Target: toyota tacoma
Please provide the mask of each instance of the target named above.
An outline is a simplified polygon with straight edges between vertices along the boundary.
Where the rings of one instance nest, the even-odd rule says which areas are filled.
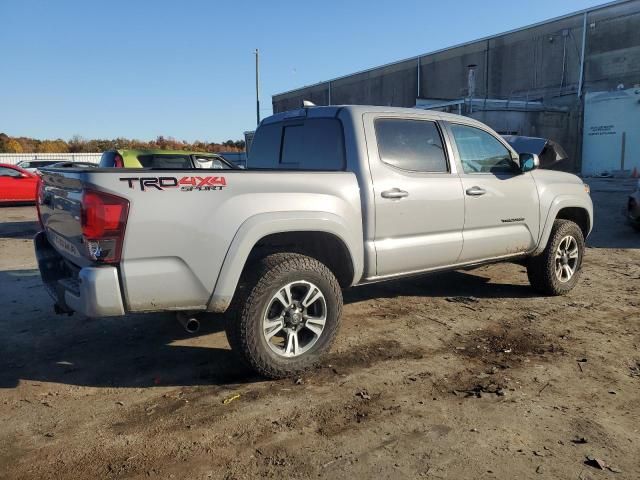
[[[518,153],[494,131],[476,120],[451,114],[399,108],[359,106],[314,106],[277,114],[263,120],[257,130],[246,170],[150,168],[43,169],[37,202],[42,229],[34,241],[43,283],[54,299],[57,312],[99,317],[141,312],[174,311],[187,318],[202,312],[224,312],[228,342],[247,364],[267,377],[289,376],[310,367],[330,347],[340,324],[344,288],[419,274],[472,267],[500,260],[524,263],[532,288],[544,295],[564,295],[576,285],[581,272],[585,241],[593,225],[593,209],[587,186],[573,174],[540,169],[536,154]]]

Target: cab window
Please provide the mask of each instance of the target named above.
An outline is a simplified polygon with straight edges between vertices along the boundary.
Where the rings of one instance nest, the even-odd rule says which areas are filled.
[[[339,171],[345,169],[344,137],[341,123],[338,119],[330,118],[311,118],[313,119],[290,120],[259,126],[253,141],[248,160],[248,166],[253,169],[317,170],[322,171]]]
[[[440,134],[435,122],[423,120],[384,118],[375,121],[375,128],[379,151],[380,159],[385,163],[400,169],[410,171],[443,173],[448,172],[448,165]]]
[[[455,124],[451,124],[451,129],[462,165],[464,173],[515,173],[517,170],[517,164],[512,160],[510,151],[498,140],[494,136],[483,130],[471,126]]]

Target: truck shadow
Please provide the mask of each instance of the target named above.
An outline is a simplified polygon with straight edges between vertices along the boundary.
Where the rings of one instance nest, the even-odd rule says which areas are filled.
[[[483,276],[477,275],[469,271],[453,271],[455,272],[437,273],[355,287],[344,292],[344,302],[348,304],[378,298],[392,298],[408,296],[419,297],[449,297],[472,296],[478,298],[526,298],[539,296],[529,285],[501,284],[492,283],[490,278]],[[523,273],[524,279],[526,279],[526,273]]]
[[[111,318],[87,319],[80,316],[58,316],[53,313],[52,302],[42,287],[38,270],[0,271],[0,291],[2,295],[0,323],[0,388],[13,388],[21,382],[33,383],[48,382],[82,386],[127,388],[161,386],[223,385],[248,383],[263,380],[245,367],[229,349],[223,330],[223,316],[209,315],[202,319],[202,327],[196,336],[186,333],[171,314],[145,314]],[[379,297],[423,296],[428,297],[470,295],[481,297],[515,298],[534,295],[526,286],[489,284],[489,280],[463,271],[360,287],[345,291],[345,303],[351,303]]]

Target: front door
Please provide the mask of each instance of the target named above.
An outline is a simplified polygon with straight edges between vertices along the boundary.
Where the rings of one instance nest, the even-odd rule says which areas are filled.
[[[460,175],[465,198],[464,245],[460,259],[464,262],[480,261],[488,259],[528,252],[536,247],[539,231],[539,198],[535,182],[531,174],[521,172],[509,148],[489,131],[463,124],[449,123],[448,128],[450,136],[454,141],[461,170]]]
[[[10,167],[0,167],[0,200],[11,201],[22,201],[34,198],[33,192],[29,191],[28,187],[33,185],[33,190],[36,191],[30,178],[23,178],[21,172]]]
[[[377,277],[428,270],[452,264],[457,261],[462,249],[462,230],[464,218],[464,201],[461,182],[454,165],[449,159],[451,154],[444,141],[441,129],[437,122],[416,118],[385,116],[367,114],[364,119],[375,200],[375,227],[374,242],[376,254]]]

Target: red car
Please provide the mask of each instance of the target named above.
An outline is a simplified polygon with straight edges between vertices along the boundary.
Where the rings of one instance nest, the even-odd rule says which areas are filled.
[[[19,167],[12,165],[0,163],[0,203],[17,203],[28,202],[33,203],[36,199],[36,194],[39,177],[38,176]]]

